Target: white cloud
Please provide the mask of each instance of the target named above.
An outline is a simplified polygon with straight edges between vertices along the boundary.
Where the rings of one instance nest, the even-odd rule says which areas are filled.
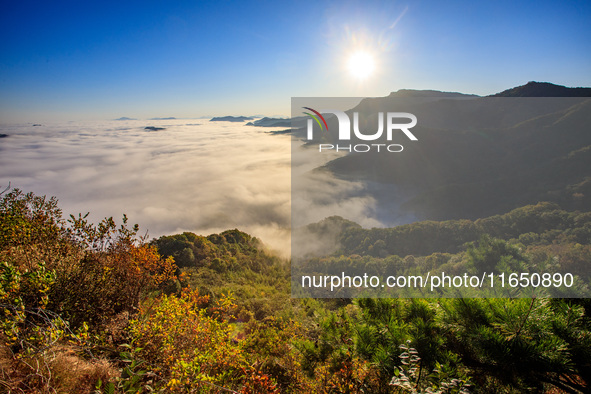
[[[286,256],[289,252],[289,234],[291,210],[291,168],[290,137],[286,135],[269,135],[266,129],[231,123],[177,120],[143,121],[142,120],[51,124],[38,127],[22,125],[1,128],[0,132],[10,135],[0,141],[0,186],[10,184],[23,190],[57,197],[65,215],[90,212],[90,218],[95,222],[110,216],[119,219],[125,212],[132,223],[139,223],[142,233],[148,229],[151,238],[186,231],[205,235],[233,228],[251,233]],[[294,199],[296,206],[303,206],[305,214],[298,216],[298,223],[310,223],[332,215],[340,215],[368,227],[381,225],[371,214],[374,201],[361,193],[364,185],[335,179],[329,174],[312,170],[328,160],[327,155],[297,156],[294,160],[294,174],[299,177]],[[160,131],[146,131],[145,126],[166,127]]]

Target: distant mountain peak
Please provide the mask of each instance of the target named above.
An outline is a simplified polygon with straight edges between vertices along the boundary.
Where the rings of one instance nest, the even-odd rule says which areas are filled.
[[[212,121],[217,121],[236,122],[243,122],[247,120],[251,120],[255,119],[253,117],[241,116],[224,116],[220,117],[214,117],[209,120]]]
[[[253,122],[249,122],[245,125],[249,126],[270,127],[291,127],[291,119],[275,118],[264,117],[264,118],[256,120]]]
[[[547,82],[530,81],[527,84],[508,89],[496,94],[490,96],[494,97],[591,97],[591,88],[583,87],[567,87]]]
[[[447,92],[435,90],[423,90],[405,89],[401,89],[395,92],[391,92],[388,97],[447,97],[451,98],[456,97],[478,97],[477,95],[471,94],[467,94],[456,92]]]

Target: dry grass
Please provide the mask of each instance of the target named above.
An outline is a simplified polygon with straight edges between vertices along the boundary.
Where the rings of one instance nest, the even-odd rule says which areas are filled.
[[[76,348],[70,345],[60,345],[35,355],[23,357],[12,353],[11,349],[4,345],[4,340],[0,345],[0,393],[12,394],[21,393],[56,393],[87,394],[92,392],[98,380],[107,381],[119,375],[119,370],[106,359],[87,359],[79,355]]]

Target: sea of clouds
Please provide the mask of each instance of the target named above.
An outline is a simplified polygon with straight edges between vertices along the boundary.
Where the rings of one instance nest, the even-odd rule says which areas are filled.
[[[0,187],[4,188],[10,182],[12,187],[42,195],[56,196],[65,215],[90,212],[89,218],[95,223],[105,217],[119,218],[125,213],[132,223],[138,223],[142,234],[148,232],[149,238],[189,231],[204,235],[236,228],[258,237],[270,247],[285,256],[289,255],[291,207],[291,168],[290,135],[271,135],[269,129],[247,126],[243,123],[213,122],[201,119],[175,120],[140,120],[54,123],[35,126],[28,124],[0,126],[0,132],[10,136],[0,139]],[[381,224],[371,217],[372,198],[358,195],[363,185],[336,179],[330,174],[315,170],[332,157],[301,154],[293,164],[294,172],[298,177],[298,189],[294,195],[298,205],[305,207],[297,218],[300,224],[310,223],[331,215],[340,215],[368,227]],[[163,127],[158,131],[144,130],[146,126]]]

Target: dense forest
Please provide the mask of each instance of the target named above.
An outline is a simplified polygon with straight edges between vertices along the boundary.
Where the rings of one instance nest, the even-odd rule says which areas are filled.
[[[552,203],[540,203],[516,209],[508,213],[475,220],[422,221],[390,228],[365,229],[354,223],[339,217],[331,217],[306,227],[306,237],[320,239],[325,243],[334,243],[338,246],[332,255],[309,258],[292,266],[295,280],[292,285],[298,287],[297,279],[303,274],[339,275],[343,270],[349,275],[375,275],[383,279],[388,275],[412,275],[444,272],[449,275],[493,273],[517,274],[526,273],[534,276],[545,272],[573,274],[574,281],[570,288],[549,286],[534,294],[539,297],[578,298],[589,297],[591,249],[591,215],[587,212],[569,212]],[[457,296],[440,292],[430,294],[411,292],[377,293],[382,296]],[[513,292],[506,293],[465,293],[462,295],[528,297],[532,294]],[[363,294],[342,289],[338,295],[348,297]],[[336,296],[323,290],[308,295]]]
[[[337,298],[323,299],[290,297],[291,264],[267,251],[262,241],[236,229],[203,237],[189,232],[148,240],[138,236],[140,227],[130,225],[125,216],[119,225],[110,217],[95,225],[82,215],[64,218],[56,199],[12,189],[2,194],[0,204],[0,392],[25,393],[454,393],[587,392],[591,377],[591,304],[587,298]],[[375,271],[450,270],[517,267],[522,270],[560,262],[585,283],[590,279],[585,269],[591,260],[591,212],[567,211],[552,203],[540,203],[482,219],[419,222],[387,229],[366,229],[340,218],[328,218],[308,230],[322,232],[323,226],[340,226],[335,254],[310,259],[327,267],[351,264]]]

